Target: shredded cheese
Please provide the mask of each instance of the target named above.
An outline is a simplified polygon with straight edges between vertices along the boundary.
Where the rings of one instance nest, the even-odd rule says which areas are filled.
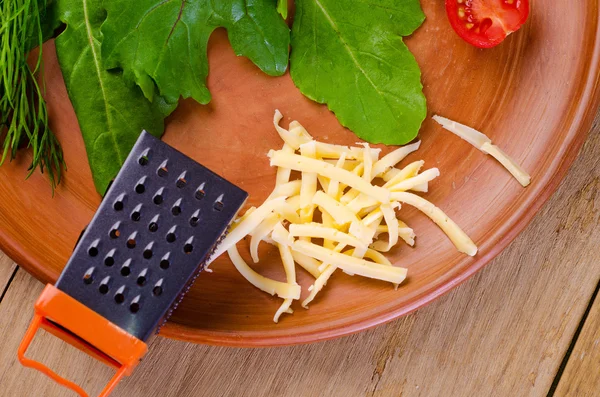
[[[389,202],[389,192],[385,189],[372,185],[363,179],[348,171],[338,168],[324,161],[310,158],[306,158],[302,156],[294,154],[290,154],[280,151],[271,151],[269,154],[271,166],[278,166],[292,169],[297,171],[318,173],[328,178],[337,180],[356,189],[361,192],[373,197],[380,202]]]
[[[333,263],[339,268],[348,273],[381,280],[399,284],[406,278],[407,270],[399,267],[391,267],[371,262],[348,255],[336,252],[306,241],[298,240],[293,244],[292,249],[294,250],[313,257],[324,262]]]
[[[484,134],[472,128],[440,116],[436,115],[432,118],[444,128],[465,140],[481,151],[492,156],[504,166],[518,181],[524,188],[530,184],[531,178],[529,174],[510,157],[498,147],[492,144],[491,139]]]
[[[477,247],[469,237],[461,230],[459,226],[455,223],[440,209],[426,200],[414,194],[405,192],[396,192],[391,194],[393,199],[410,205],[415,207],[425,214],[437,224],[451,240],[458,250],[470,256],[474,256],[477,252]]]
[[[259,274],[249,267],[238,252],[237,247],[233,244],[227,251],[232,262],[236,268],[251,284],[265,292],[286,299],[299,299],[300,297],[301,289],[299,285],[294,285],[270,279]]]
[[[380,151],[363,142],[354,147],[317,142],[298,121],[291,122],[288,130],[279,125],[283,116],[276,110],[273,123],[284,144],[281,150],[271,150],[268,155],[272,166],[277,168],[274,190],[262,205],[251,208],[234,222],[228,235],[218,247],[213,258],[226,251],[237,270],[255,287],[283,299],[274,314],[273,321],[278,323],[284,313],[293,313],[292,306],[300,297],[301,286],[297,284],[295,265],[299,265],[314,278],[308,295],[300,304],[306,308],[323,289],[338,268],[350,275],[360,276],[392,283],[395,289],[406,278],[407,269],[395,266],[382,254],[391,250],[402,240],[411,247],[415,244],[415,231],[397,218],[396,209],[403,203],[414,206],[429,216],[447,235],[459,251],[472,255],[477,252],[477,248],[467,235],[435,205],[409,191],[425,192],[429,190],[429,183],[440,175],[439,169],[434,168],[421,172],[424,162],[419,160],[398,168],[401,161],[420,147],[420,142],[398,148],[380,158]],[[285,283],[264,277],[252,269],[239,254],[236,244],[247,235],[251,235],[249,249],[253,262],[259,262],[259,242],[264,241],[277,247],[286,279]],[[481,143],[481,149],[501,159],[502,152],[478,134],[468,135],[472,142]],[[290,180],[293,171],[300,171],[300,180]],[[519,170],[513,167],[514,174]]]

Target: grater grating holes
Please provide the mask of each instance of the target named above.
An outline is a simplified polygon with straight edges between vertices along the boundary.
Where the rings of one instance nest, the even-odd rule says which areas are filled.
[[[184,245],[183,249],[184,253],[189,254],[193,251],[193,237],[190,237],[186,242]]]
[[[113,257],[111,256],[107,256],[104,261],[105,266],[110,267],[114,265],[115,261]]]
[[[141,214],[142,204],[138,204],[134,209],[132,213],[131,214],[131,220],[135,222],[136,222],[140,221],[141,217]]]
[[[155,284],[152,291],[153,295],[158,296],[160,296],[163,292],[163,287],[164,279],[160,278]]]
[[[153,253],[151,249],[145,249],[143,253],[144,260],[145,259],[151,259],[153,255]]]
[[[175,233],[176,229],[176,226],[173,226],[169,231],[166,236],[166,240],[168,243],[172,243],[176,241],[177,238]]]
[[[164,188],[160,188],[155,194],[153,198],[153,200],[154,204],[159,205],[163,203],[164,199]]]
[[[137,235],[137,233],[135,232],[128,237],[126,244],[127,248],[132,249],[133,249],[136,247],[137,243],[136,239]]]
[[[182,210],[181,206],[182,198],[178,199],[171,209],[171,211],[172,215],[177,216],[181,214]]]
[[[130,267],[132,259],[127,259],[123,265],[120,270],[121,275],[125,277],[129,276],[131,272],[131,267]]]
[[[185,187],[187,185],[187,181],[185,177],[186,176],[186,172],[184,171],[178,178],[176,184],[177,188],[181,189]]]
[[[137,285],[140,286],[144,286],[146,283],[147,279],[146,275],[147,276],[148,271],[147,269],[143,269],[138,276],[138,277],[136,280]]]
[[[98,255],[99,251],[97,247],[97,245],[93,244],[95,245],[90,246],[88,250],[88,252],[89,256],[94,257],[96,257]]]
[[[222,211],[224,207],[223,200],[223,195],[221,194],[216,200],[213,205],[213,208],[217,211]]]
[[[134,298],[133,299],[129,305],[129,311],[135,314],[136,313],[140,311],[140,297],[139,295]]]
[[[149,231],[152,232],[156,232],[158,229],[158,223],[154,222],[151,222],[149,225]]]
[[[157,170],[157,174],[159,177],[163,177],[163,178],[168,176],[168,165],[167,167],[168,162],[166,159]]]
[[[111,239],[117,239],[120,235],[120,231],[118,229],[114,228],[110,231],[109,235]]]
[[[170,261],[167,259],[162,259],[159,265],[161,269],[165,270],[169,268],[170,266]]]
[[[93,280],[94,280],[93,273],[95,269],[94,267],[90,267],[85,273],[83,277],[83,280],[84,284],[88,285],[92,284]]]
[[[144,175],[136,184],[135,189],[134,189],[136,193],[141,194],[143,194],[147,188],[145,186],[146,178]]]
[[[120,195],[119,195],[113,204],[113,209],[116,211],[120,211],[124,209],[125,201],[125,199],[126,197],[124,193]]]
[[[108,284],[110,280],[110,277],[108,276],[101,281],[99,288],[99,292],[104,295],[108,293],[109,292],[109,288]]]
[[[117,292],[114,297],[115,302],[118,304],[122,304],[124,302],[125,298],[124,294],[121,292]]]
[[[198,188],[195,193],[195,198],[198,200],[202,200],[206,195],[206,193],[204,189],[205,187],[205,183],[202,183]]]
[[[138,161],[140,165],[145,166],[149,163],[149,158],[146,156],[142,155],[139,159]]]

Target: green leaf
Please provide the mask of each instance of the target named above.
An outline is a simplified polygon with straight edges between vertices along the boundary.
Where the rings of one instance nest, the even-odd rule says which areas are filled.
[[[99,29],[106,16],[99,0],[58,0],[58,15],[67,28],[56,38],[56,50],[70,99],[74,107],[82,133],[96,188],[102,195],[111,180],[115,177],[142,130],[145,129],[156,136],[162,135],[164,128],[164,118],[176,105],[167,103],[161,97],[148,102],[138,86],[127,84],[120,72],[107,71],[101,60],[101,44],[103,37]]]
[[[277,0],[277,9],[278,13],[282,16],[283,19],[287,19],[288,13],[288,0]]]
[[[208,74],[207,47],[209,36],[217,27],[225,27],[235,53],[249,58],[263,71],[271,75],[282,75],[287,68],[289,45],[289,29],[277,12],[275,0],[105,0],[104,4],[108,15],[102,29],[105,39],[102,45],[102,54],[108,68],[122,67],[128,79],[135,80],[148,98],[152,98],[155,82],[161,94],[171,101],[191,97],[202,104],[209,103],[211,96],[205,83]]]
[[[320,103],[326,103],[343,125],[351,129],[361,138],[372,143],[404,144],[415,138],[422,122],[426,116],[426,102],[423,94],[418,64],[403,42],[402,37],[410,34],[422,24],[424,17],[418,0],[297,0],[295,19],[292,30],[291,75],[298,88],[308,97]]]

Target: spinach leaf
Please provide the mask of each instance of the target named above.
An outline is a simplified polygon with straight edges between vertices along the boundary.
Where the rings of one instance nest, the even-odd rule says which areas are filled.
[[[288,1],[286,0],[277,0],[277,9],[278,13],[282,16],[283,19],[287,19],[288,13]]]
[[[343,125],[349,128],[361,138],[372,143],[404,144],[415,138],[426,115],[426,102],[423,94],[418,64],[404,43],[401,36],[409,35],[420,26],[425,18],[418,0],[297,0],[295,19],[292,30],[290,71],[296,86],[308,97],[320,103],[327,103]]]
[[[127,84],[120,72],[106,70],[100,55],[102,38],[100,27],[106,16],[99,0],[58,0],[58,17],[68,26],[56,39],[56,50],[68,93],[75,110],[83,136],[96,189],[103,195],[111,179],[115,177],[142,130],[144,129],[157,136],[162,135],[164,127],[164,117],[172,111],[176,105],[158,97],[148,101],[138,87],[132,84]]]
[[[147,98],[153,98],[155,83],[161,94],[173,103],[181,96],[185,98],[191,97],[200,103],[206,104],[212,99],[205,82],[208,72],[207,45],[210,34],[218,27],[226,27],[231,44],[236,54],[246,56],[262,70],[271,75],[282,75],[287,68],[289,49],[289,29],[277,12],[275,0],[267,0],[105,0],[104,4],[108,15],[102,29],[105,39],[102,45],[102,56],[107,68],[123,68],[127,78],[134,80],[142,89]]]

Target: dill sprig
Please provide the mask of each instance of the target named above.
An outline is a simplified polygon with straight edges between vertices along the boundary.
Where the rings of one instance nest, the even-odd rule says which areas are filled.
[[[27,178],[38,168],[48,173],[52,190],[60,183],[62,171],[65,165],[61,146],[49,126],[47,107],[43,97],[43,76],[40,76],[41,84],[36,77],[43,74],[42,45],[44,39],[42,27],[42,14],[46,7],[46,0],[0,0],[0,142],[2,153],[0,165],[8,158],[12,161],[17,155],[18,148],[27,147],[32,149],[32,160]],[[36,59],[30,65],[28,61],[28,51],[35,47],[39,48]]]

